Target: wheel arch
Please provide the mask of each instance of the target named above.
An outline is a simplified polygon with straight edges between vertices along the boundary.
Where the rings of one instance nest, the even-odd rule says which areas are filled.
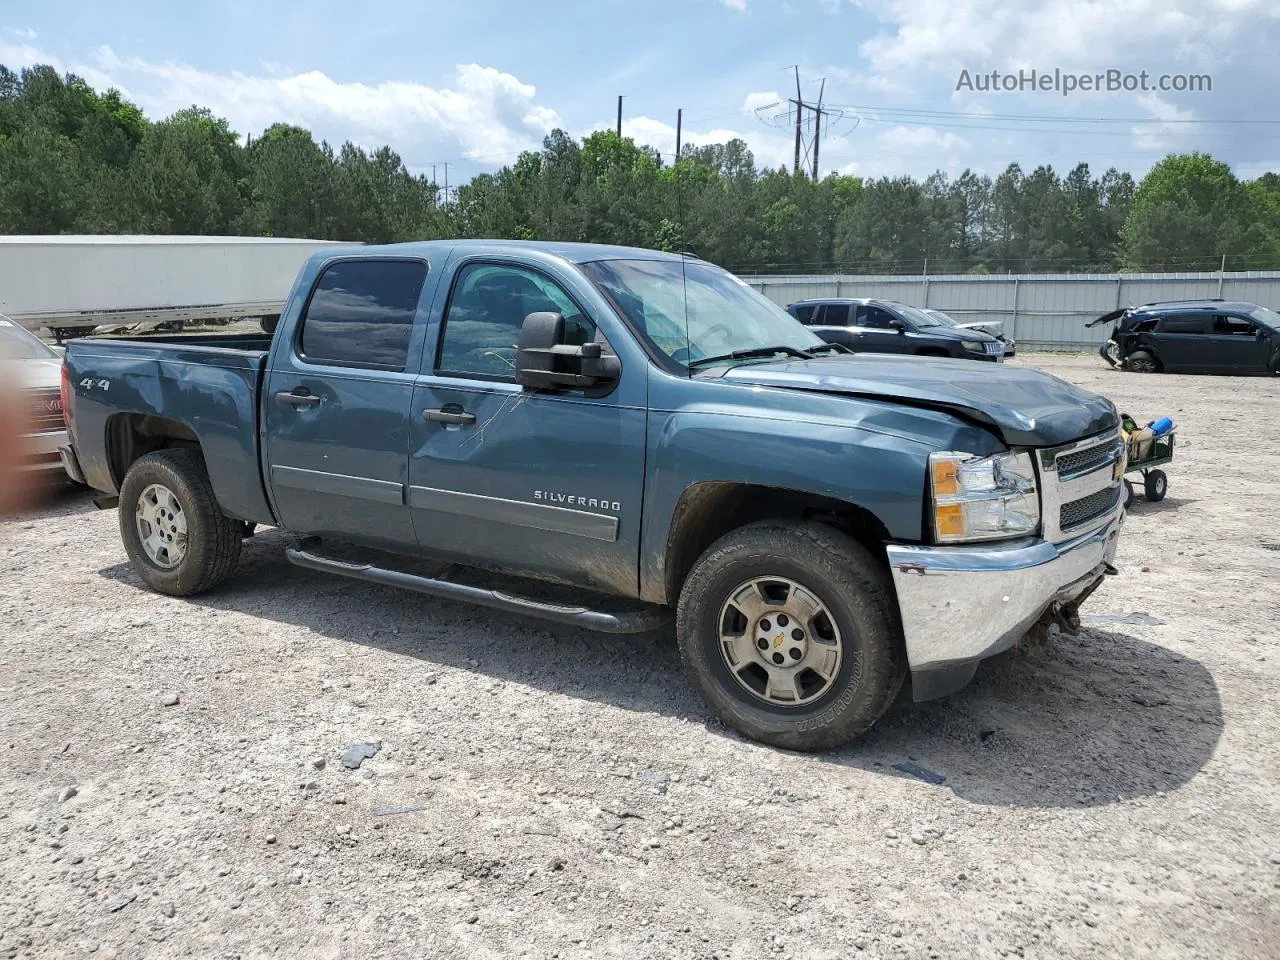
[[[190,427],[176,420],[139,413],[118,413],[110,416],[106,423],[106,457],[113,484],[119,490],[130,467],[143,456],[155,451],[168,448],[184,448],[193,449],[203,455],[200,439]]]
[[[677,602],[685,580],[697,560],[709,546],[729,532],[757,521],[769,519],[813,520],[826,524],[847,534],[867,548],[878,560],[885,561],[885,543],[890,537],[888,528],[874,513],[856,504],[812,493],[738,482],[707,481],[691,485],[680,497],[673,515],[664,555],[663,582],[665,602],[673,606]]]

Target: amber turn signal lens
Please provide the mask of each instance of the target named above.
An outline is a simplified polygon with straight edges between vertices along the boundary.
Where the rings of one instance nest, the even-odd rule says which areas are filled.
[[[935,513],[936,532],[941,537],[959,537],[965,534],[965,522],[962,504],[950,504],[937,506]]]
[[[959,492],[959,463],[952,460],[940,460],[933,461],[933,491],[935,497],[957,496]]]

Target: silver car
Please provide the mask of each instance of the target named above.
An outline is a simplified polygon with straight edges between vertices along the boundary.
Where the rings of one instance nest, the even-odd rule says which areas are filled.
[[[44,477],[65,479],[66,475],[59,453],[59,447],[68,443],[60,386],[61,372],[61,355],[13,320],[0,314],[0,361],[4,362],[6,376],[15,380],[9,385],[27,407],[22,412],[26,431],[19,442],[19,470]]]

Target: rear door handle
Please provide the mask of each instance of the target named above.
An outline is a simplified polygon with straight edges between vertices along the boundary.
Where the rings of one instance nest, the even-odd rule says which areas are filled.
[[[320,396],[308,393],[286,391],[277,393],[275,398],[280,402],[296,406],[314,406],[319,404],[323,401]]]
[[[463,411],[461,407],[455,404],[451,404],[441,408],[424,409],[423,413],[424,421],[436,422],[453,425],[470,426],[476,422],[475,414]]]

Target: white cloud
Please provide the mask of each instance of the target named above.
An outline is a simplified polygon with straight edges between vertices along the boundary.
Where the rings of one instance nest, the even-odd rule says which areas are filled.
[[[1238,162],[1276,162],[1277,148],[1272,128],[1215,122],[1274,115],[1273,92],[1280,83],[1280,61],[1271,54],[1280,38],[1280,5],[1273,0],[885,0],[849,0],[881,21],[883,29],[860,44],[858,59],[869,66],[865,73],[846,72],[842,79],[865,101],[940,109],[1062,116],[1150,117],[1157,121],[1193,120],[1197,123],[1154,123],[1109,129],[1076,127],[1038,134],[1033,126],[1004,123],[1008,137],[995,129],[966,135],[981,139],[980,165],[989,169],[1014,158],[1039,163],[1046,153],[1120,157],[1122,165],[1144,152],[1209,149]],[[1163,95],[1135,92],[1079,92],[1067,98],[1052,92],[994,94],[954,90],[960,71],[1009,73],[1031,68],[1093,74],[1112,69],[1159,74],[1209,73],[1213,78],[1213,92]]]
[[[745,96],[742,109],[744,113],[753,112],[763,106],[782,102],[785,98],[775,90],[768,91],[750,92]]]
[[[209,107],[216,115],[226,117],[238,132],[255,134],[277,121],[307,126],[318,136],[339,144],[348,139],[364,144],[391,143],[409,164],[424,164],[461,157],[487,164],[513,159],[520,150],[537,147],[551,129],[565,124],[554,109],[537,101],[535,87],[493,67],[471,64],[457,65],[453,85],[438,87],[409,82],[362,83],[337,81],[318,70],[293,74],[271,64],[259,75],[207,72],[184,64],[118,56],[110,47],[99,47],[87,62],[64,64],[56,57],[30,46],[0,42],[0,61],[16,67],[45,63],[78,73],[99,88],[118,87],[155,120],[194,104]]]
[[[1156,94],[1148,94],[1139,98],[1139,102],[1154,116],[1165,122],[1156,127],[1147,125],[1133,128],[1134,141],[1137,146],[1154,151],[1166,152],[1177,149],[1176,135],[1184,130],[1176,121],[1185,121],[1192,118],[1192,111],[1182,109],[1161,99]]]
[[[747,10],[748,0],[721,0],[724,6],[741,12]]]
[[[63,66],[59,59],[36,48],[28,43],[9,43],[0,36],[0,63],[15,71],[38,64],[49,64],[61,70]]]
[[[35,40],[38,37],[36,31],[28,27],[4,27],[1,32],[18,38],[22,40],[29,41]]]

